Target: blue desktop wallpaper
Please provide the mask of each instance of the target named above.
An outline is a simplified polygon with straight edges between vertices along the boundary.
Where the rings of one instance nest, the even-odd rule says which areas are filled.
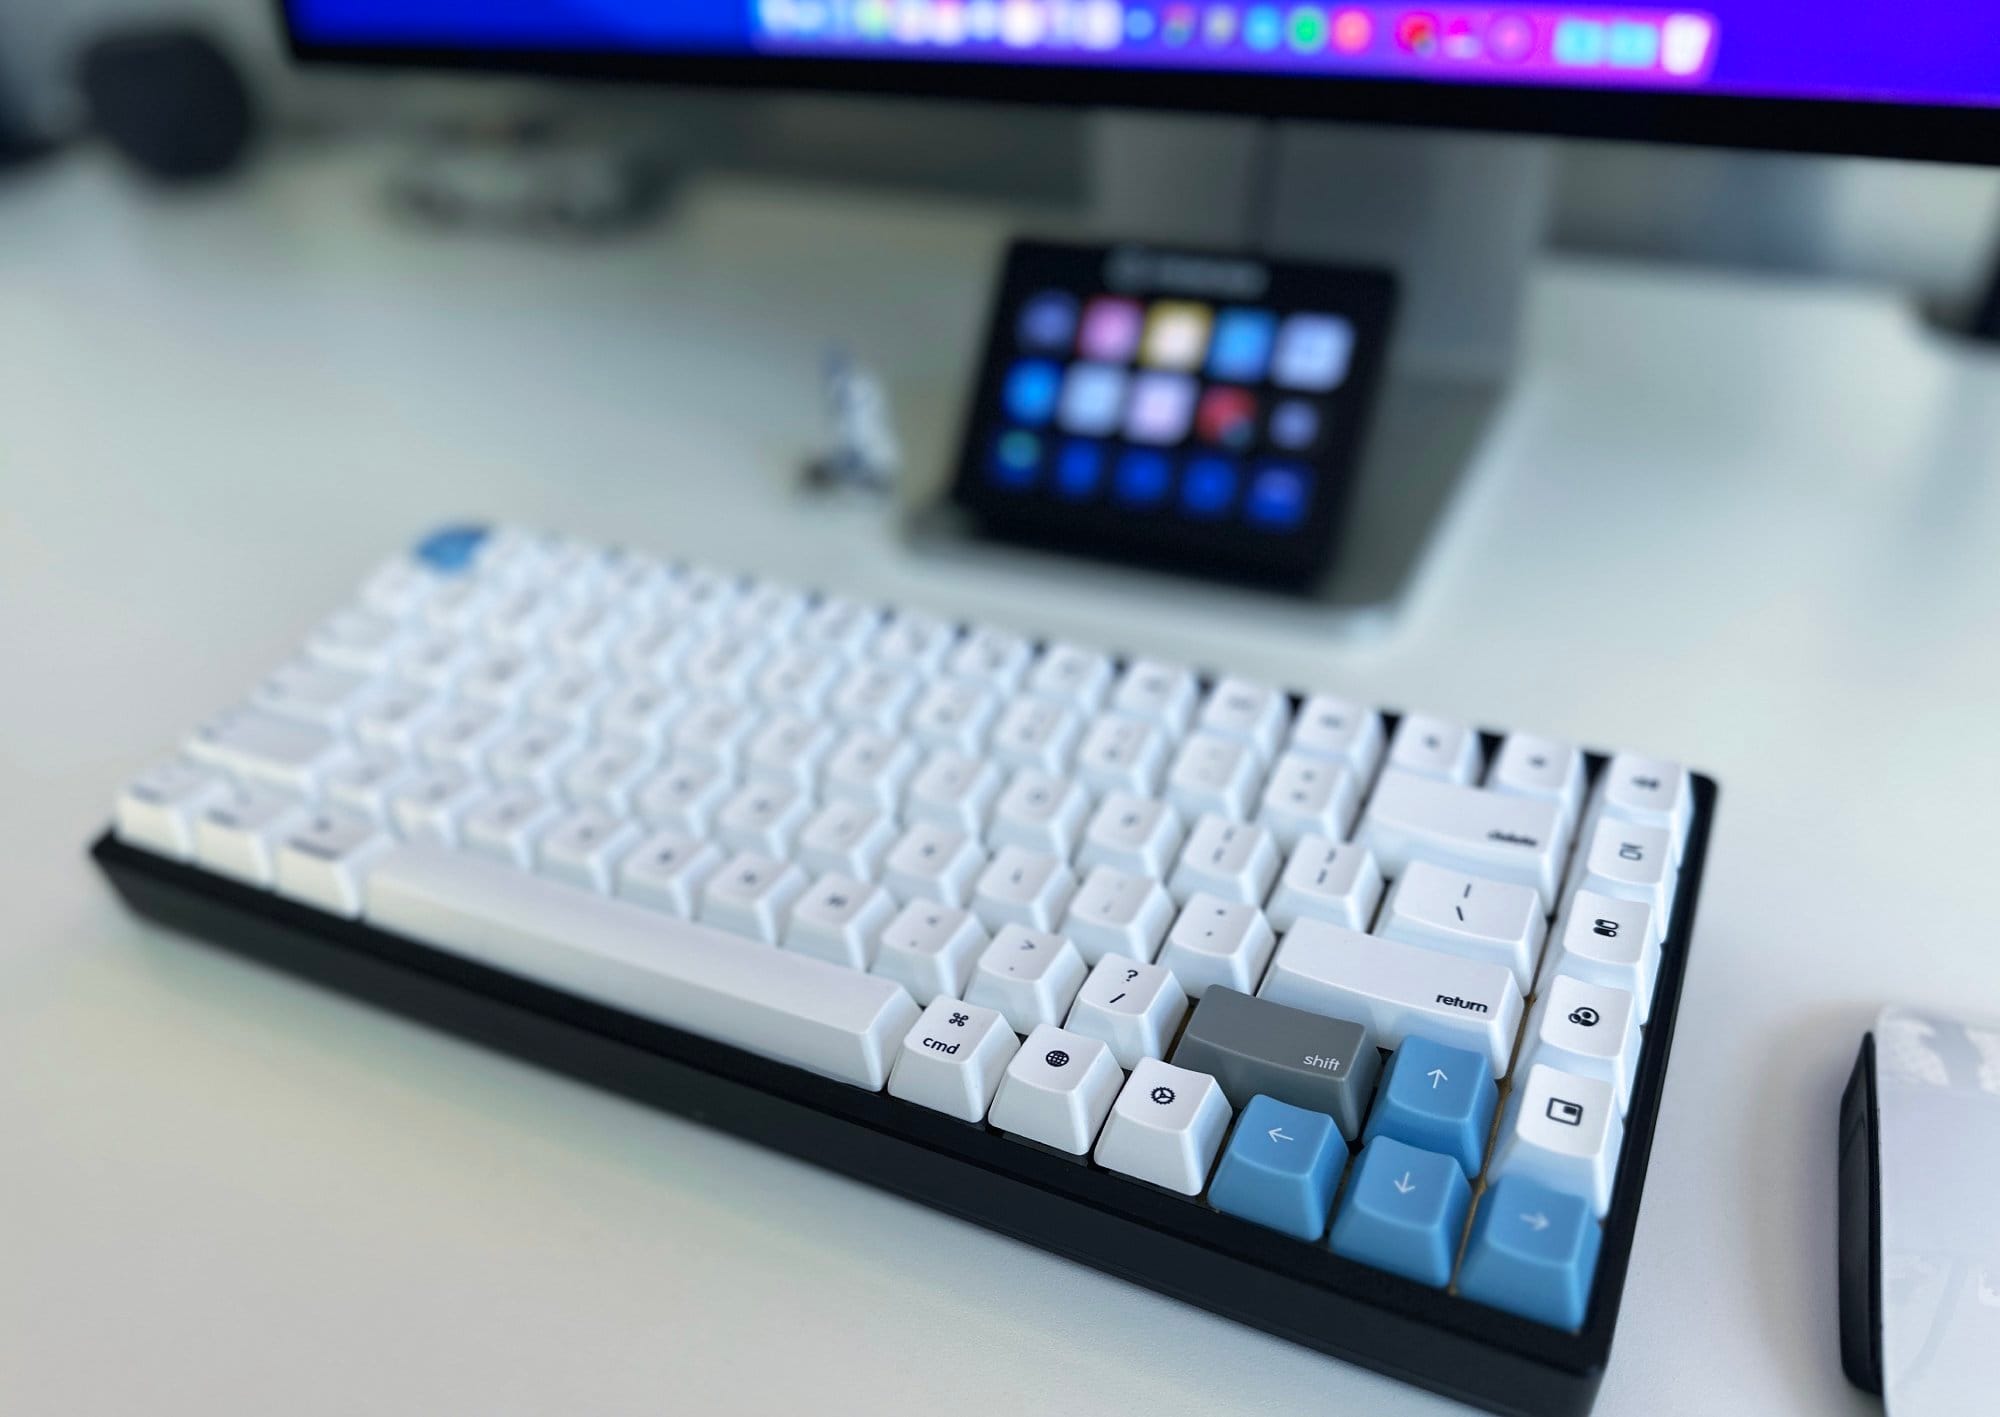
[[[2000,26],[1991,19],[1992,0],[1705,0],[1682,8],[1641,0],[1642,7],[1536,0],[1516,5],[1269,0],[288,0],[295,28],[311,44],[471,50],[540,49],[635,53],[745,54],[1147,67],[1403,77],[1477,83],[1557,83],[1608,88],[1651,86],[1748,95],[1878,99],[2000,106]],[[1681,64],[1669,61],[1673,25],[1691,24],[1707,35]],[[966,16],[985,10],[986,33]],[[1511,55],[1506,44],[1532,35]]]

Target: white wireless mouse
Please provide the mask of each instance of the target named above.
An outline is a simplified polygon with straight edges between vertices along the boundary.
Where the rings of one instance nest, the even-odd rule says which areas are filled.
[[[1852,1383],[1882,1396],[1890,1417],[1990,1412],[2000,1383],[2000,1022],[1975,1024],[1892,1007],[1882,1013],[1863,1047],[1842,1101],[1840,1172],[1840,1312],[1843,1366]]]

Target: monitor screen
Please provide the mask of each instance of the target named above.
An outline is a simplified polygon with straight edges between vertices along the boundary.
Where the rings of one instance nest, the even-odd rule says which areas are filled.
[[[560,69],[587,55],[629,72],[649,59],[666,62],[662,76],[883,89],[1191,107],[1394,118],[1589,132],[1596,116],[1613,135],[1693,137],[1755,145],[1878,148],[1861,128],[1847,142],[1817,143],[1810,132],[1675,133],[1673,96],[1918,107],[1936,116],[2000,111],[2000,27],[1987,16],[1990,0],[1705,0],[1689,5],[1358,3],[1245,0],[287,0],[295,42],[304,54],[392,53],[521,67],[532,55]],[[1636,99],[1623,110],[1577,108],[1579,101]],[[1539,109],[1519,102],[1530,91],[1550,96]],[[1348,99],[1366,89],[1376,100],[1359,108]]]

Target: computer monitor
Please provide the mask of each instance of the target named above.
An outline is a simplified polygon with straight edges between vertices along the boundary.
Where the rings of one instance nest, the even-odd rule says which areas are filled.
[[[913,93],[1066,104],[1180,108],[2000,163],[2000,30],[1977,0],[1703,0],[1686,6],[1594,3],[1354,3],[1296,0],[281,0],[295,52],[303,58],[591,74],[704,84]]]

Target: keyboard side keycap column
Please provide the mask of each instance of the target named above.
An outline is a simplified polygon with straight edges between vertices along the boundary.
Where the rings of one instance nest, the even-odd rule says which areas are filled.
[[[885,1084],[897,1049],[918,1019],[919,1009],[905,989],[890,981],[785,951],[766,949],[714,930],[430,844],[410,842],[385,853],[367,874],[365,919],[381,928],[601,1004],[875,1091]]]

